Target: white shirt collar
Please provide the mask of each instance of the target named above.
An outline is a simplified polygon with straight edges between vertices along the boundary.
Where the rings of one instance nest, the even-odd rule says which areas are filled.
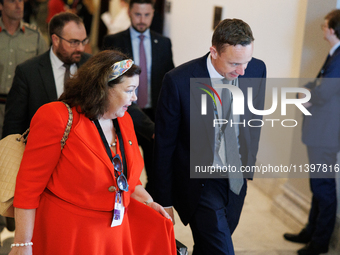
[[[340,41],[332,47],[329,53],[330,55],[331,57],[339,46],[340,48]]]
[[[57,57],[53,51],[53,46],[51,46],[50,52],[50,56],[52,67],[54,67],[58,69],[59,69],[61,66],[62,68],[64,63]]]
[[[211,54],[209,54],[207,58],[207,67],[210,78],[223,79],[224,79],[224,77],[218,73],[212,63],[211,58]]]
[[[133,39],[138,38],[139,40],[138,36],[142,34],[141,33],[137,31],[131,26],[130,25],[130,29],[129,27],[130,31],[131,39]],[[150,34],[150,29],[147,29],[143,34],[146,38],[150,38],[151,37]]]

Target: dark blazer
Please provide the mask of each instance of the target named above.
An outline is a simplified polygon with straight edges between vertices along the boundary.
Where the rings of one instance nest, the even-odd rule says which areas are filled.
[[[151,79],[151,99],[152,109],[155,110],[156,108],[159,95],[162,84],[163,76],[169,71],[174,68],[172,57],[171,43],[170,39],[150,30],[151,40],[152,56]],[[112,49],[119,50],[130,57],[133,58],[132,46],[130,33],[130,29],[121,32],[113,35],[108,35],[104,37],[103,45],[103,49]]]
[[[58,99],[56,89],[52,67],[50,59],[50,51],[48,51],[39,56],[32,58],[17,66],[16,69],[13,84],[7,98],[5,113],[5,117],[2,136],[4,137],[10,134],[22,133],[29,127],[31,119],[40,106]],[[89,54],[84,53],[79,63],[79,66],[86,62],[90,58]]]
[[[209,78],[207,67],[207,54],[205,56],[191,61],[180,66],[167,73],[164,80],[156,115],[155,146],[155,164],[156,184],[155,200],[165,207],[173,205],[179,214],[183,223],[187,224],[196,208],[199,201],[202,188],[207,179],[198,179],[190,178],[190,153],[198,153],[202,156],[199,159],[201,165],[212,166],[214,154],[214,131],[212,126],[213,114],[212,102],[208,98],[207,116],[201,116],[199,111],[189,111],[195,104],[195,95],[190,98],[190,78]],[[264,109],[265,79],[257,79],[249,83],[247,78],[266,78],[266,65],[260,60],[253,58],[249,63],[244,76],[239,78],[239,86],[246,98],[246,91],[249,86],[253,87],[253,104],[256,109]],[[260,134],[260,128],[250,128],[246,123],[245,127],[240,125],[239,141],[242,164],[251,166],[255,164]],[[240,120],[258,119],[262,117],[254,115],[245,106],[245,113]],[[190,119],[194,121],[190,125]],[[247,100],[245,97],[245,105]]]
[[[340,47],[338,47],[332,56],[325,63],[315,81],[306,85],[305,87],[309,88],[311,92],[311,98],[309,102],[313,105],[307,109],[313,115],[304,117],[302,133],[302,140],[307,146],[322,147],[340,147],[340,84],[339,80],[340,76]]]

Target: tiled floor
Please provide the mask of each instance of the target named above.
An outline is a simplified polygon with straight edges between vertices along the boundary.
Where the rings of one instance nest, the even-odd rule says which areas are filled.
[[[293,231],[281,222],[276,216],[271,213],[270,209],[272,204],[271,200],[260,191],[252,182],[248,182],[248,192],[246,198],[244,207],[239,224],[233,236],[234,247],[236,255],[295,255],[297,250],[304,246],[300,244],[295,244],[284,240],[282,236],[285,232],[289,232]],[[193,241],[189,227],[185,227],[177,218],[175,229],[176,238],[188,246],[190,252],[192,252]],[[330,255],[336,253],[327,253]]]

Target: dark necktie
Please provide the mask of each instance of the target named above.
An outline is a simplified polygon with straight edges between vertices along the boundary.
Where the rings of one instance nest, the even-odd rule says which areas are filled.
[[[238,195],[243,185],[244,180],[243,179],[243,175],[240,171],[241,165],[237,140],[236,136],[235,127],[230,125],[233,118],[231,109],[232,105],[232,98],[228,89],[224,88],[222,90],[223,114],[223,118],[228,119],[228,123],[225,129],[224,136],[225,144],[226,164],[232,166],[236,166],[236,172],[229,172],[228,175],[230,187],[230,190],[234,193]],[[226,84],[230,82],[223,78],[223,83]]]
[[[138,94],[137,104],[143,109],[147,105],[148,99],[148,86],[147,71],[147,67],[146,56],[143,41],[145,36],[142,34],[138,37],[140,38],[139,53],[139,57],[140,62],[139,65],[141,69],[141,73],[139,77],[139,81]]]
[[[64,89],[67,82],[70,78],[70,65],[65,63],[62,65],[66,68],[64,76]]]

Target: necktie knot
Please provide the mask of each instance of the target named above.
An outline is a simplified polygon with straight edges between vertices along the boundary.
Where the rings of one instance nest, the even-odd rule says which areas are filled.
[[[222,81],[223,84],[229,84],[231,82],[225,78],[223,78]]]
[[[69,64],[64,63],[63,66],[67,69],[65,70],[69,70],[71,65]]]
[[[137,37],[139,37],[142,42],[145,36],[142,34],[141,34]]]

